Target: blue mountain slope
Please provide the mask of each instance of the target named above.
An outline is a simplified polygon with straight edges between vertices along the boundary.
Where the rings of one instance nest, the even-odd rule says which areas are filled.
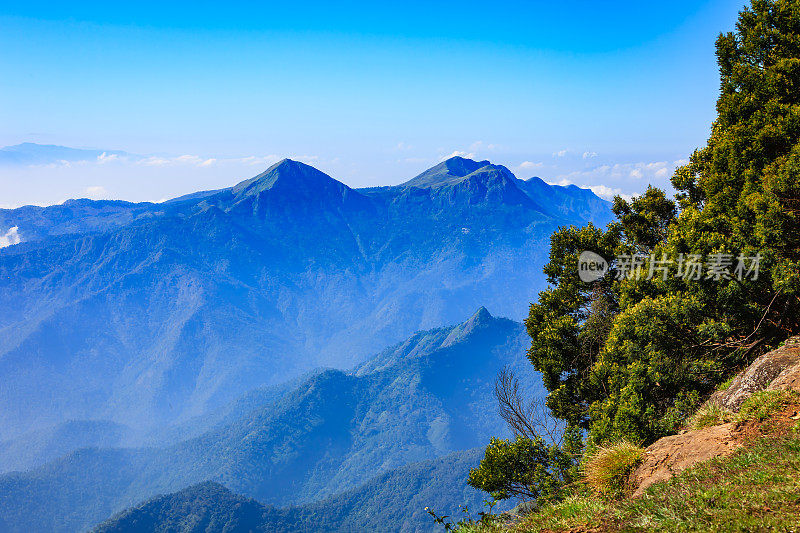
[[[527,180],[517,180],[517,185],[531,197],[543,199],[541,204],[546,207],[548,213],[554,216],[569,218],[578,217],[601,226],[611,221],[611,214],[608,202],[598,197],[590,189],[583,189],[573,185],[562,186],[549,184],[537,177],[533,177]]]
[[[365,360],[367,356],[416,332],[460,320],[482,304],[502,315],[520,319],[543,284],[541,267],[546,260],[549,236],[560,224],[585,222],[585,215],[605,220],[593,195],[572,196],[543,188],[533,197],[505,167],[455,158],[429,171],[424,179],[397,187],[355,190],[304,164],[286,160],[230,189],[200,194],[165,204],[78,201],[52,207],[0,211],[0,233],[17,226],[24,243],[0,249],[0,372],[8,385],[0,389],[0,439],[7,440],[28,431],[73,420],[109,420],[145,432],[209,413],[251,389],[280,383],[319,366],[347,368]]]
[[[9,441],[0,442],[0,472],[28,470],[81,448],[92,447],[113,447],[122,446],[131,435],[130,428],[107,421],[69,421],[54,426],[29,432]]]
[[[363,485],[319,502],[286,508],[276,508],[236,494],[218,483],[207,482],[193,486],[176,493],[156,497],[111,517],[94,530],[98,533],[132,533],[142,531],[173,531],[185,533],[198,531],[307,532],[351,532],[355,531],[416,532],[431,531],[434,523],[424,508],[428,507],[451,516],[459,514],[459,505],[466,505],[471,509],[481,509],[485,495],[465,484],[469,469],[478,465],[482,449],[454,453],[438,459],[411,464],[376,477]]]
[[[526,337],[522,324],[494,317],[483,308],[460,325],[421,332],[349,373],[333,370],[319,372],[288,392],[243,414],[236,408],[214,428],[197,437],[167,447],[132,449],[83,449],[28,472],[0,475],[0,509],[4,509],[3,519],[14,528],[30,531],[74,531],[94,525],[109,515],[159,493],[170,492],[206,480],[217,481],[242,494],[273,505],[307,504],[359,487],[377,476],[412,464],[483,445],[491,435],[502,435],[506,431],[496,412],[492,390],[494,376],[505,364],[515,368],[529,386],[530,397],[542,396],[541,386],[525,357]]]

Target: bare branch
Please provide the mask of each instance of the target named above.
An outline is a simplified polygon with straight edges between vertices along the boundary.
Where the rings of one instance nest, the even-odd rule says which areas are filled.
[[[515,435],[531,439],[540,438],[560,446],[563,439],[564,423],[553,417],[543,400],[536,399],[528,403],[523,397],[518,379],[514,374],[512,370],[506,367],[499,372],[495,382],[494,393],[497,400],[501,417],[505,420]]]

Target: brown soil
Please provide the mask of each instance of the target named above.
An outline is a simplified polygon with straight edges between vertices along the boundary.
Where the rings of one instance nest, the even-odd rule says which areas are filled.
[[[632,496],[637,498],[652,484],[669,479],[675,474],[684,470],[700,462],[719,456],[726,456],[732,454],[741,444],[735,436],[735,426],[731,423],[686,432],[678,435],[669,436],[658,440],[647,448],[643,462],[635,469],[630,478],[630,485],[634,488]]]
[[[767,436],[774,436],[785,435],[791,431],[800,423],[800,404],[790,404],[777,413],[773,414],[768,420],[760,422],[756,421],[748,421],[737,425],[734,435],[739,443],[745,444],[753,440]]]
[[[751,421],[740,423],[729,423],[687,432],[660,439],[646,449],[644,460],[634,471],[628,481],[632,489],[632,497],[640,497],[651,484],[667,480],[676,474],[698,463],[717,457],[729,456],[742,445],[748,442],[765,436],[786,434],[800,422],[800,404],[792,404],[763,422]]]

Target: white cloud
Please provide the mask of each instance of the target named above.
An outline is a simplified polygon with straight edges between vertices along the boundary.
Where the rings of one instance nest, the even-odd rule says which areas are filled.
[[[119,154],[108,154],[104,152],[97,157],[97,162],[100,164],[117,161],[121,160],[120,159]]]
[[[21,242],[21,238],[17,226],[13,226],[4,234],[0,233],[0,248],[11,246],[17,244]]]
[[[638,181],[649,181],[653,183],[664,180],[670,176],[671,168],[669,163],[665,161],[624,163],[604,164],[569,172],[555,177],[565,177],[576,183],[589,183],[599,181],[604,183],[617,182],[623,183],[632,179]]]
[[[582,158],[584,159],[588,159],[597,157],[598,153],[594,152],[587,151],[583,153]]]
[[[556,182],[546,182],[550,185],[567,186],[574,184],[573,183],[573,182],[567,179],[562,179]]]
[[[523,161],[517,168],[521,170],[526,170],[535,168],[539,168],[543,166],[543,163],[539,162]]]
[[[485,143],[482,141],[474,141],[468,148],[473,151],[485,150],[489,151],[493,151],[497,150],[501,148],[501,146],[493,143]]]
[[[270,155],[266,156],[250,156],[242,158],[231,160],[232,161],[241,163],[246,165],[255,166],[255,165],[262,166],[269,166],[279,161],[280,157],[276,155]]]
[[[569,151],[565,149],[553,153],[553,157],[561,158],[562,157],[566,156],[568,152]]]
[[[593,192],[600,197],[608,200],[612,200],[616,196],[620,196],[629,201],[632,199],[633,195],[623,193],[621,189],[617,188],[613,188],[603,185],[593,185],[588,187]]]
[[[191,155],[188,154],[175,157],[153,156],[146,157],[137,162],[141,165],[161,167],[168,166],[188,166],[207,167],[216,163],[217,159],[213,158],[207,159],[202,158],[196,155]]]
[[[90,186],[85,189],[84,193],[88,199],[102,199],[108,197],[108,193],[106,189],[102,186]]]
[[[453,157],[461,157],[469,159],[475,159],[475,154],[457,150],[449,154],[440,158],[440,161],[444,161]]]
[[[395,150],[400,151],[407,151],[412,149],[414,147],[409,144],[405,142],[401,141],[395,146]]]

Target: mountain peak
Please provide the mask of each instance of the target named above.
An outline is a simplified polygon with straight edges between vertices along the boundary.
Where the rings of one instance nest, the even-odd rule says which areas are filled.
[[[233,187],[232,192],[237,197],[254,196],[268,190],[283,190],[304,193],[311,193],[325,191],[333,189],[340,193],[349,188],[343,184],[315,168],[304,163],[285,158],[271,166],[263,172],[252,178],[241,182]]]
[[[498,204],[527,206],[542,211],[532,199],[521,190],[517,184],[517,179],[509,169],[501,165],[496,165],[487,160],[477,161],[460,157],[453,157],[440,163],[400,186],[413,194],[412,189],[426,190],[435,201],[448,205],[456,204],[462,206]]]
[[[444,341],[442,346],[447,347],[462,341],[467,337],[478,331],[486,329],[498,320],[482,305],[469,319],[455,327]]]
[[[482,306],[463,324],[462,334],[465,335],[477,330],[488,326],[496,320],[487,309],[486,307]]]
[[[481,306],[473,315],[469,321],[482,322],[488,321],[494,319],[494,318],[485,306]]]
[[[434,166],[420,174],[402,185],[406,187],[429,188],[436,188],[446,185],[456,183],[465,177],[484,167],[493,166],[488,160],[480,161],[476,161],[458,156],[454,156]]]

